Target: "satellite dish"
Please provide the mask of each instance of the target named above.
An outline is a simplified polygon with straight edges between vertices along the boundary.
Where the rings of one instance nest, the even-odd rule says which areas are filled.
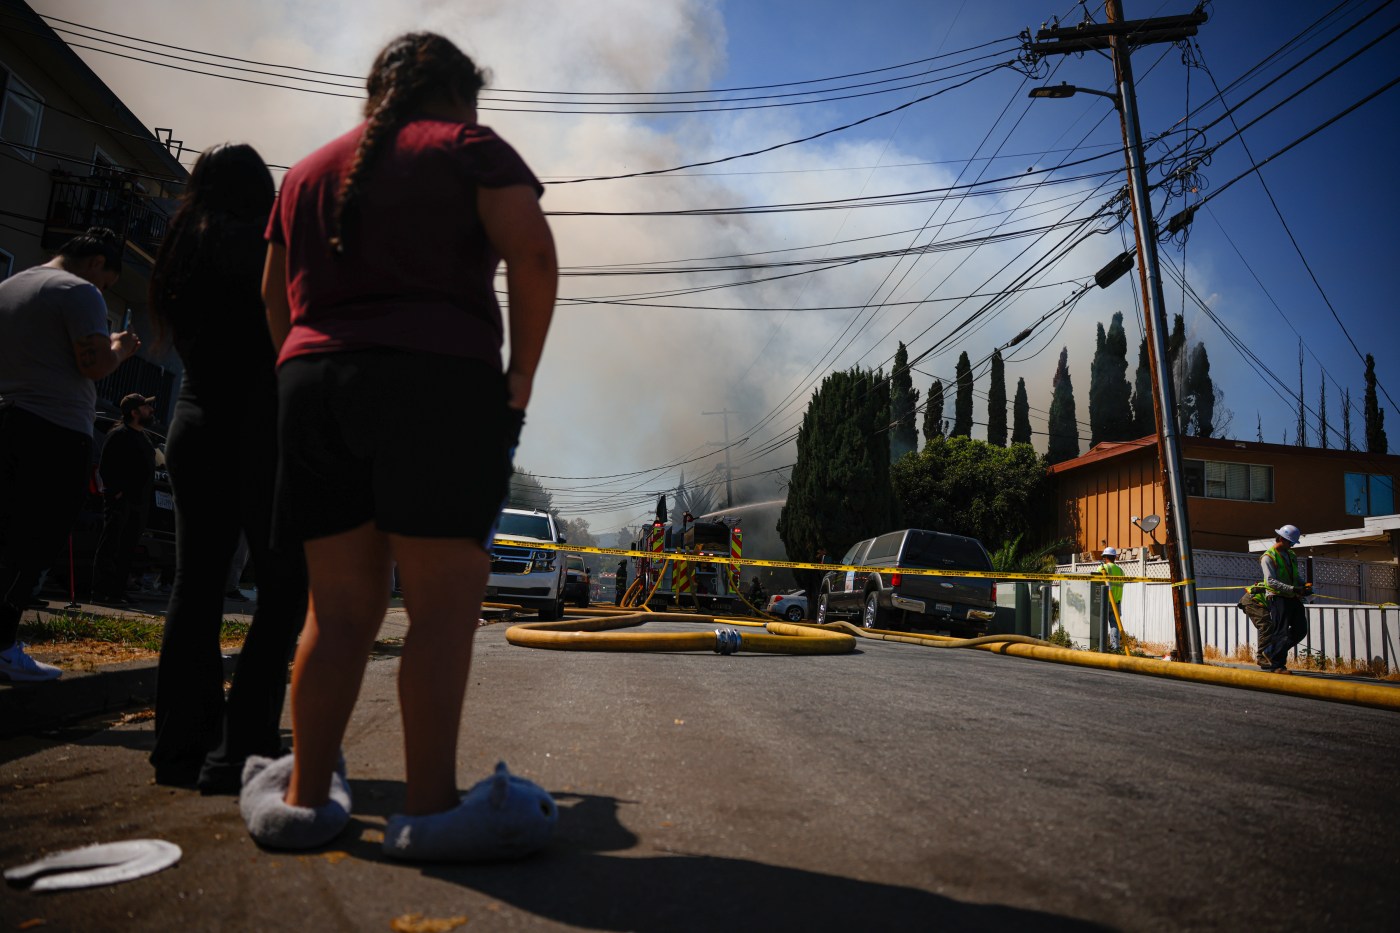
[[[1159,525],[1161,520],[1158,515],[1152,514],[1142,518],[1139,523],[1139,527],[1146,533],[1151,533]]]

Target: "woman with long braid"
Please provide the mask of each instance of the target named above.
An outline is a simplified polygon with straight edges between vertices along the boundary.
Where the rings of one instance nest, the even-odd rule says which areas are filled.
[[[388,43],[371,68],[364,124],[316,151],[288,171],[270,222],[263,290],[279,364],[281,454],[276,501],[277,540],[304,541],[312,600],[295,660],[291,691],[294,755],[276,760],[249,758],[240,804],[252,836],[263,845],[297,849],[325,844],[347,824],[351,801],[339,750],[375,636],[386,612],[391,562],[397,562],[410,624],[398,673],[407,776],[404,813],[390,819],[383,846],[390,856],[418,859],[500,858],[527,854],[546,843],[558,813],[545,791],[499,768],[462,797],[456,786],[456,748],[473,639],[490,564],[485,545],[507,489],[511,459],[552,315],[558,271],[552,238],[537,201],[543,187],[511,147],[477,121],[476,98],[484,79],[472,61],[442,36],[415,32]],[[511,359],[502,373],[502,321],[492,282],[500,259],[507,267]],[[469,433],[452,429],[463,403],[476,422]]]

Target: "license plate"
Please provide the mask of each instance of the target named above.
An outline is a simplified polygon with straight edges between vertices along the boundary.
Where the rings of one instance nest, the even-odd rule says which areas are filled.
[[[951,614],[952,612],[952,608],[951,604],[935,603],[935,611]]]
[[[169,510],[173,510],[173,499],[170,493],[159,490],[154,491],[156,507]]]

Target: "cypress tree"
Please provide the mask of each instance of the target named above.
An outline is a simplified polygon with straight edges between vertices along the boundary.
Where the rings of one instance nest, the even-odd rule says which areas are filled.
[[[1029,409],[1028,398],[1024,378],[1018,378],[1018,385],[1013,404],[1013,426],[1011,438],[1011,444],[1032,444],[1032,437],[1029,416]]]
[[[1204,344],[1199,342],[1190,350],[1185,385],[1185,392],[1181,402],[1183,413],[1183,432],[1201,437],[1212,437],[1214,430],[1215,388],[1210,373],[1209,357]]]
[[[792,471],[787,500],[776,527],[789,555],[810,559],[821,546],[834,551],[860,539],[890,530],[894,520],[894,500],[889,474],[889,442],[880,428],[890,423],[889,384],[880,374],[857,368],[830,374],[812,396],[797,437],[797,459]],[[816,593],[821,574],[815,571],[796,571],[800,583]]]
[[[1153,405],[1152,380],[1146,337],[1140,343],[1139,360],[1135,375],[1134,387],[1131,398],[1131,405],[1133,416],[1133,438],[1139,438],[1156,432],[1156,418]]]
[[[1095,350],[1091,362],[1089,389],[1090,447],[1096,446],[1103,438],[1102,422],[1104,405],[1102,401],[1104,360],[1106,348],[1106,333],[1100,321],[1096,326]]]
[[[988,393],[987,439],[989,444],[1003,447],[1007,445],[1007,423],[1005,369],[1000,350],[995,350],[991,359],[990,382]]]
[[[1185,393],[1185,372],[1187,360],[1185,358],[1186,339],[1183,316],[1179,313],[1174,316],[1173,327],[1168,339],[1167,351],[1169,372],[1176,402],[1177,430],[1184,433],[1186,419],[1182,410],[1182,400]]]
[[[923,432],[926,444],[944,436],[944,388],[940,379],[935,378],[929,389],[924,412],[923,425]]]
[[[954,421],[950,436],[970,436],[973,424],[973,380],[970,361],[967,352],[963,351],[960,355],[955,368],[956,387]]]
[[[1371,453],[1388,453],[1388,442],[1384,426],[1384,410],[1379,406],[1377,394],[1377,382],[1374,370],[1374,360],[1371,354],[1365,356],[1365,372],[1364,417],[1366,441],[1366,450]]]
[[[1256,415],[1256,425],[1257,443],[1264,443],[1264,438],[1262,430],[1262,416],[1257,410]]]
[[[1133,439],[1141,435],[1136,434],[1131,399],[1131,389],[1126,378],[1127,366],[1127,344],[1122,312],[1114,312],[1106,336],[1101,323],[1098,327],[1096,350],[1091,366],[1089,406],[1090,410],[1091,446],[1103,441],[1119,441]]]
[[[908,352],[904,344],[899,341],[891,382],[891,405],[892,427],[890,434],[890,452],[891,462],[914,450],[918,444],[915,416],[918,400],[918,391],[914,389],[908,363]]]
[[[1048,421],[1048,433],[1047,460],[1051,465],[1079,456],[1080,450],[1076,409],[1068,363],[1068,352],[1066,346],[1062,350],[1052,384],[1053,392]]]

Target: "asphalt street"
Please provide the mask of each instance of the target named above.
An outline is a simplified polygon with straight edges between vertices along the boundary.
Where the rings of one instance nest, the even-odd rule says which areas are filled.
[[[328,850],[299,855],[261,851],[247,839],[234,800],[153,786],[145,759],[153,739],[149,720],[0,742],[0,864],[10,867],[71,846],[136,838],[164,838],[184,848],[178,867],[126,884],[64,894],[0,891],[0,928],[40,919],[52,930],[388,930],[396,917],[466,918],[468,930],[762,931],[1005,929],[1252,930],[1391,930],[1400,911],[1400,717],[1384,711],[962,651],[864,641],[856,654],[827,657],[574,653],[511,647],[500,624],[480,630],[460,755],[463,785],[485,775],[499,758],[553,792],[562,807],[558,836],[548,852],[520,863],[490,865],[402,865],[381,856],[382,824],[403,797],[394,646],[374,658],[345,744],[357,819]]]

